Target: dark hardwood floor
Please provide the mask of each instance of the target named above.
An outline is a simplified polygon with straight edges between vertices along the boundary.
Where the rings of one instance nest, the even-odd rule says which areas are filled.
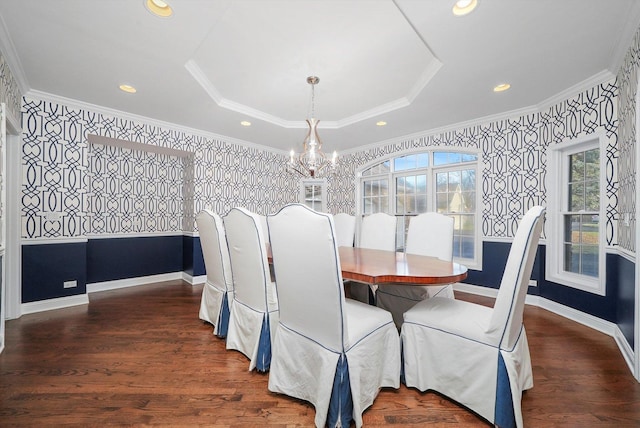
[[[248,427],[276,426],[289,427],[313,426],[314,410],[308,403],[267,392],[268,375],[248,371],[248,360],[238,352],[225,350],[224,341],[212,336],[212,327],[197,319],[202,287],[175,281],[91,294],[89,305],[27,315],[6,323],[6,349],[0,356],[0,426],[106,426],[137,425]],[[526,307],[525,319],[534,367],[534,388],[525,393],[522,404],[526,427],[640,427],[640,384],[633,378],[612,338],[537,307]],[[433,392],[421,393],[403,386],[397,390],[383,390],[364,416],[364,426],[442,426],[487,427],[487,423],[465,409]],[[491,299],[460,294],[460,298],[491,305]]]

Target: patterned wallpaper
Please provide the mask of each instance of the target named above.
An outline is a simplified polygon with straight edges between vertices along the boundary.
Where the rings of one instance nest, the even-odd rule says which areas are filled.
[[[195,231],[194,214],[206,206],[223,215],[234,206],[243,206],[262,215],[298,198],[298,180],[284,172],[286,156],[253,146],[232,143],[214,138],[172,130],[44,101],[25,98],[23,109],[23,133],[22,236],[27,239],[136,233]],[[344,154],[334,175],[328,178],[328,208],[330,212],[355,212],[355,172],[374,160],[421,148],[450,147],[479,151],[482,155],[482,233],[487,238],[508,238],[514,235],[519,219],[531,205],[546,203],[546,152],[549,144],[560,144],[568,139],[596,133],[605,135],[607,140],[607,200],[606,237],[608,245],[617,245],[618,185],[617,87],[615,80],[601,84],[537,113],[474,126],[449,132],[422,136]],[[92,134],[192,152],[192,157],[181,158],[87,143],[87,134]]]
[[[235,206],[243,206],[257,213],[266,214],[298,197],[298,183],[285,172],[286,156],[266,150],[218,140],[210,137],[172,130],[45,101],[25,98],[22,110],[23,163],[22,202],[22,239],[82,237],[87,234],[100,235],[191,231],[195,230],[194,214],[206,206],[223,215]],[[179,157],[88,143],[86,137],[91,134],[191,152],[193,156]]]
[[[0,102],[5,102],[7,109],[7,115],[13,118],[17,124],[18,122],[19,124],[21,100],[21,95],[16,81],[2,53],[0,53]]]
[[[638,70],[640,66],[640,30],[637,31],[617,76],[620,94],[618,100],[619,134],[619,144],[618,173],[619,187],[618,210],[621,215],[618,230],[618,242],[620,247],[632,252],[636,252],[636,173],[637,169],[636,160],[636,119],[637,111],[636,98],[638,94]]]
[[[545,183],[547,164],[546,150],[550,144],[560,144],[567,139],[598,133],[605,134],[607,142],[606,196],[607,200],[606,239],[608,245],[616,245],[616,222],[618,209],[617,190],[617,121],[616,108],[617,89],[615,81],[604,83],[537,113],[475,126],[449,132],[418,137],[345,155],[339,160],[342,168],[329,182],[329,211],[355,213],[354,173],[374,159],[395,156],[406,151],[418,148],[449,147],[478,150],[482,153],[482,233],[487,238],[506,238],[514,236],[519,220],[529,207],[538,204],[545,205],[547,191]]]

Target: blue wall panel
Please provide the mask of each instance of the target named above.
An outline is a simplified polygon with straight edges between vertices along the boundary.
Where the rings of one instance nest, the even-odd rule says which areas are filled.
[[[624,257],[618,256],[611,256],[617,260],[617,277],[618,288],[617,303],[617,324],[632,349],[634,348],[634,321],[635,317],[634,313],[635,309],[635,264]]]
[[[33,302],[43,300],[82,294],[86,293],[87,273],[87,242],[50,244],[40,245],[28,245],[22,246],[22,303]],[[77,287],[64,289],[63,282],[77,280]]]
[[[183,271],[192,276],[197,276],[204,275],[206,274],[201,246],[201,243],[199,237],[183,236]]]
[[[618,285],[620,281],[631,281],[630,285],[625,285],[625,296],[629,293],[629,289],[633,290],[633,274],[629,280],[619,277],[617,260],[622,258],[616,255],[608,254],[606,259],[607,265],[606,296],[601,296],[545,280],[545,267],[546,245],[539,245],[531,277],[539,282],[537,287],[529,287],[528,294],[537,295],[561,304],[614,323],[618,320],[617,305],[619,297]],[[483,271],[470,270],[465,282],[492,288],[499,288],[500,283],[511,243],[493,242],[484,242],[483,247]],[[633,296],[628,303],[628,297],[625,297],[623,314],[626,320],[628,316],[627,312],[631,310],[631,335],[633,335]]]
[[[183,248],[182,243],[183,239],[182,235],[171,236],[101,239],[89,240],[87,248],[87,281],[91,283],[147,276],[168,273],[179,272],[183,271]]]

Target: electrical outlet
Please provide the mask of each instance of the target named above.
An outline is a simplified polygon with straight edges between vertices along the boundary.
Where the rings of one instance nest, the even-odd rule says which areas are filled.
[[[530,280],[529,282],[529,286],[536,287],[537,287],[537,280]]]
[[[64,281],[63,283],[63,287],[66,288],[73,288],[77,287],[77,281],[75,280],[71,280],[73,281]]]

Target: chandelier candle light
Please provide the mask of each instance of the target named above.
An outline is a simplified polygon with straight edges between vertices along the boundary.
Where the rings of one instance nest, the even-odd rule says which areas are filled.
[[[289,172],[295,172],[305,177],[307,176],[314,178],[323,170],[327,167],[334,168],[336,164],[337,156],[335,150],[330,161],[322,151],[322,142],[317,132],[317,126],[319,122],[315,117],[315,96],[314,89],[315,85],[319,83],[319,78],[315,76],[311,76],[307,78],[307,83],[311,85],[312,90],[311,105],[311,118],[306,120],[309,127],[308,132],[303,142],[303,152],[298,155],[292,149],[290,153],[290,159],[287,165]]]

